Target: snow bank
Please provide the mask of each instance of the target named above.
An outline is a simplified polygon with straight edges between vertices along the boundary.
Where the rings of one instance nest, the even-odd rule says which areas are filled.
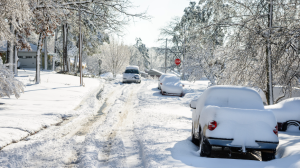
[[[265,110],[266,109],[272,110],[275,115],[277,119],[277,122],[285,122],[289,120],[295,120],[300,121],[300,97],[298,98],[290,98],[283,101],[277,104],[273,105],[265,106]]]
[[[108,73],[101,74],[100,77],[105,78],[113,78],[113,74],[110,72],[106,72]]]

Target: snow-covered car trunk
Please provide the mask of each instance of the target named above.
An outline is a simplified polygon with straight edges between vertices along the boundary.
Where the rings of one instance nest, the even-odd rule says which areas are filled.
[[[162,79],[161,86],[161,92],[162,94],[173,95],[177,95],[182,96],[183,94],[183,86],[185,86],[181,83],[179,78],[175,76],[166,76]]]
[[[254,90],[246,87],[228,86],[214,86],[209,88],[196,100],[192,101],[190,105],[193,109],[192,122],[193,120],[192,129],[192,139],[194,143],[200,143],[201,149],[200,156],[210,156],[211,146],[218,146],[234,148],[239,148],[241,152],[246,152],[248,150],[258,150],[262,151],[262,156],[263,160],[270,160],[275,158],[275,154],[276,148],[279,143],[277,125],[276,119],[272,111],[264,109],[262,100],[258,93]]]
[[[210,106],[206,106],[201,113],[200,122],[202,130],[204,136],[206,136],[211,145],[225,146],[236,147],[241,147],[244,151],[246,148],[259,149],[276,149],[278,142],[278,137],[273,131],[276,125],[276,120],[274,115],[271,111],[267,110],[245,109],[241,109],[224,107]],[[214,120],[217,124],[214,130],[209,130],[209,122]],[[225,139],[222,141],[215,141],[216,138],[221,139]]]

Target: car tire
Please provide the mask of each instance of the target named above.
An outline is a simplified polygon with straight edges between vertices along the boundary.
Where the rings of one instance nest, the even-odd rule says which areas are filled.
[[[203,136],[202,135],[200,139],[201,139],[200,143],[199,147],[200,145],[200,157],[210,157],[211,155],[212,146],[210,145],[207,139]]]
[[[162,88],[161,90],[161,94],[164,95]]]
[[[261,155],[262,161],[269,161],[275,159],[275,151],[271,153],[267,152],[261,152]]]
[[[298,126],[298,127],[300,131],[300,125],[299,127],[300,123],[297,121],[288,121],[284,123],[283,123],[282,127],[282,131],[286,131],[289,126],[292,125]]]
[[[193,132],[194,128],[193,130],[193,124],[192,126],[192,143],[196,145],[197,146],[199,146],[200,142],[199,139],[196,139]]]
[[[183,91],[180,95],[180,97],[183,97],[184,96]]]

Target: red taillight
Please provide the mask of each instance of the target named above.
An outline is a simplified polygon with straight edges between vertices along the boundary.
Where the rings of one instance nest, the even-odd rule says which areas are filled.
[[[159,84],[162,85],[162,83]]]
[[[217,122],[215,121],[211,121],[210,123],[209,121],[208,129],[212,131],[217,127]]]
[[[278,137],[278,126],[276,125],[274,130],[273,128],[274,135],[275,133]]]

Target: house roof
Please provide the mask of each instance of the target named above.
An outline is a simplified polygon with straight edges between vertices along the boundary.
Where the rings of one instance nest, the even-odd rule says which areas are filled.
[[[148,71],[145,71],[150,75],[162,75],[163,73],[155,69],[152,69]]]
[[[7,42],[5,41],[0,41],[0,51],[7,51]],[[32,49],[31,52],[36,52],[37,50],[37,45],[30,43],[31,49]],[[22,50],[18,50],[21,51],[29,51],[24,49]],[[44,52],[44,46],[42,49],[42,52]]]

